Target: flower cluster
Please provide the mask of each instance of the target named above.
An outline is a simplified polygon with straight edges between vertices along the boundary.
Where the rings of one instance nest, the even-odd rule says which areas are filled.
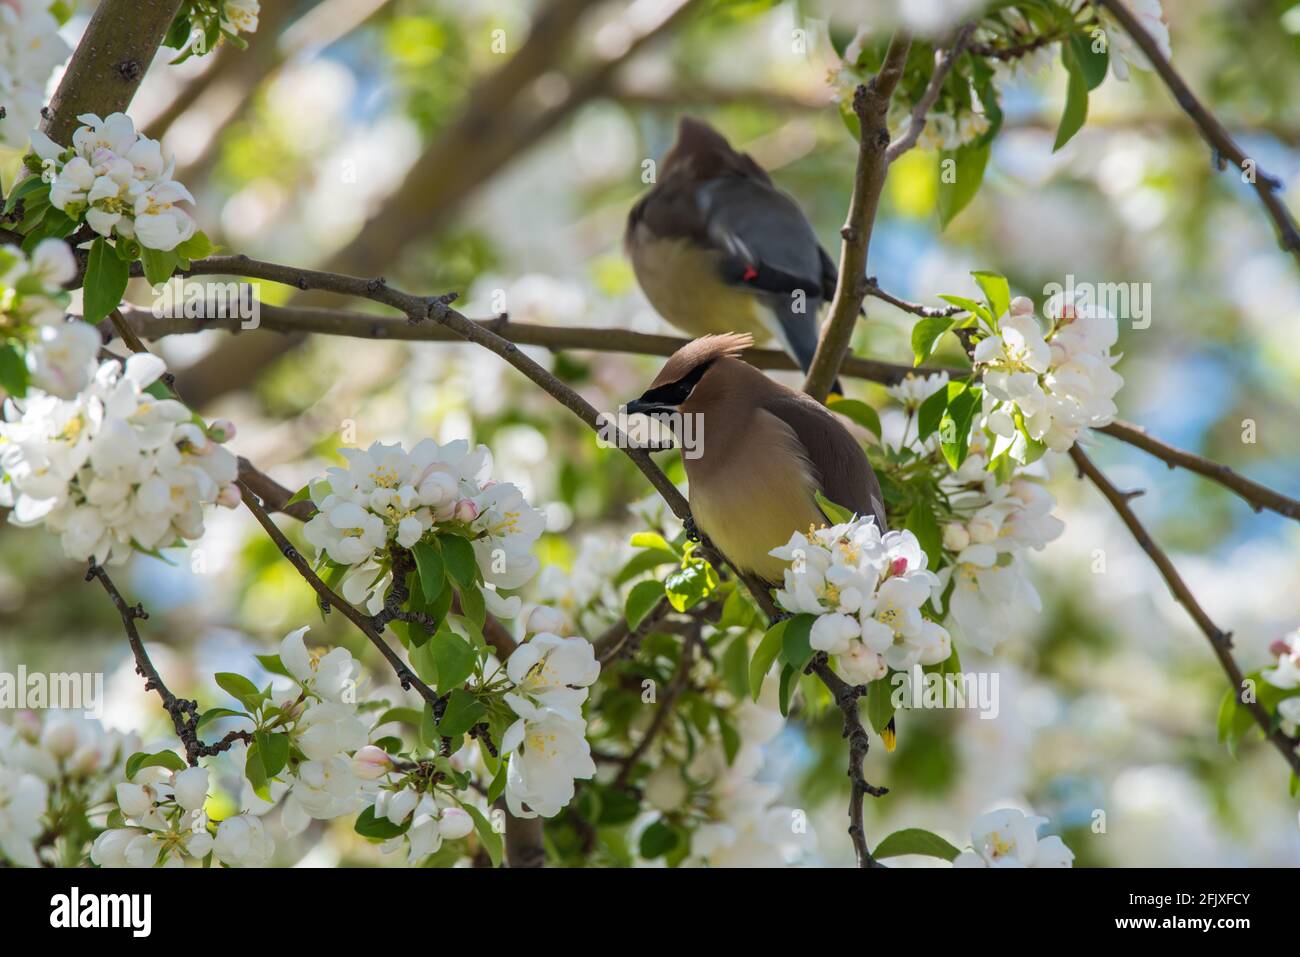
[[[54,68],[69,56],[71,50],[58,34],[59,24],[51,12],[49,0],[11,0],[0,4],[0,103],[4,104],[4,113],[0,120],[0,145],[24,151],[28,142],[28,131],[39,123],[41,109],[46,103],[46,86]]]
[[[527,503],[517,485],[491,481],[492,453],[483,445],[473,449],[463,440],[441,445],[427,438],[407,452],[399,445],[373,444],[366,450],[341,449],[348,465],[328,469],[327,477],[310,484],[310,495],[319,512],[303,529],[308,542],[338,565],[353,566],[341,585],[346,598],[358,604],[369,602],[377,611],[392,573],[385,565],[390,544],[409,549],[435,529],[469,537],[483,580],[494,587],[514,589],[531,579],[540,565],[531,550],[546,525],[542,514]],[[493,613],[509,618],[518,613],[519,602],[505,603],[490,588],[483,593]]]
[[[46,239],[36,245],[30,257],[15,246],[0,247],[0,342],[6,341],[25,355],[28,384],[59,398],[68,399],[86,387],[94,371],[101,338],[94,328],[84,322],[64,320],[68,297],[61,287],[76,276],[76,261],[69,246],[59,239]],[[5,380],[2,384],[15,395],[25,392],[24,383]]]
[[[1051,514],[1056,500],[1037,482],[1018,477],[1000,484],[994,474],[987,471],[988,449],[982,433],[972,434],[971,452],[961,468],[942,483],[954,516],[944,528],[942,541],[947,563],[938,573],[941,590],[947,595],[946,621],[964,639],[986,653],[1018,630],[1026,613],[1041,611],[1040,597],[1026,574],[1021,556],[1026,549],[1040,550],[1064,531],[1064,523]]]
[[[75,222],[84,221],[100,236],[138,241],[141,246],[166,253],[195,235],[197,228],[191,216],[176,204],[195,201],[186,187],[172,179],[174,160],[164,156],[160,143],[136,132],[132,119],[122,113],[114,113],[103,119],[91,113],[77,117],[83,125],[73,133],[73,145],[66,149],[35,129],[30,135],[33,149],[42,162],[44,177],[50,184],[49,202]]]
[[[117,804],[125,826],[108,828],[97,837],[91,850],[91,861],[102,867],[182,867],[187,858],[201,860],[214,850],[214,843],[204,810],[209,788],[208,770],[197,766],[169,772],[160,765],[137,771],[136,781],[118,784],[116,791]]]
[[[309,652],[303,639],[309,629],[305,626],[286,635],[279,648],[279,659],[301,690],[305,703],[302,707],[290,698],[281,708],[293,722],[288,733],[292,743],[305,759],[290,767],[283,789],[272,788],[270,795],[287,794],[280,821],[291,836],[305,830],[311,820],[327,820],[358,811],[364,804],[363,790],[367,783],[365,763],[354,761],[354,755],[368,744],[369,728],[358,710],[358,689],[362,667],[345,648],[337,647],[322,655]]]
[[[768,682],[757,702],[746,699],[730,708],[742,744],[729,764],[723,749],[716,745],[702,749],[685,769],[668,763],[648,777],[645,786],[646,800],[661,810],[673,811],[682,807],[688,794],[686,780],[708,783],[701,810],[705,818],[691,833],[688,863],[716,867],[769,867],[786,865],[815,847],[815,834],[802,811],[778,803],[779,785],[757,779],[764,766],[763,746],[779,734],[785,723],[778,709],[776,683]],[[675,805],[665,804],[668,798],[676,798]]]
[[[953,866],[963,868],[1043,868],[1072,866],[1074,855],[1058,836],[1037,837],[1038,828],[1047,822],[1046,818],[1026,815],[1018,809],[997,809],[977,818],[972,828],[972,850],[964,851],[953,860]]]
[[[1117,412],[1113,399],[1124,380],[1111,368],[1118,358],[1109,354],[1119,335],[1115,318],[1097,307],[1078,309],[1058,298],[1048,303],[1047,311],[1053,322],[1046,335],[1041,331],[1031,300],[1017,296],[998,326],[976,344],[973,357],[976,367],[983,371],[984,392],[981,424],[996,436],[993,459],[1004,450],[1021,463],[1029,456],[1028,441],[1039,442],[1054,451],[1068,451],[1083,429],[1108,424]]]
[[[852,683],[865,683],[884,676],[889,669],[906,670],[915,664],[938,664],[951,656],[950,634],[940,625],[924,617],[922,610],[938,584],[938,577],[927,569],[927,558],[912,532],[896,531],[882,535],[871,517],[794,534],[786,545],[773,550],[771,555],[791,563],[777,597],[787,611],[817,615],[810,632],[811,647],[836,656],[841,670]]]
[[[1290,692],[1300,690],[1300,629],[1275,642],[1270,646],[1270,650],[1277,658],[1276,666],[1263,670],[1263,678],[1272,686]],[[1300,694],[1295,694],[1281,699],[1278,703],[1277,710],[1283,721],[1293,726],[1300,725]]]
[[[968,107],[959,107],[954,103],[944,104],[940,103],[929,112],[917,140],[917,147],[923,150],[940,151],[950,151],[977,139],[990,130],[990,121],[984,112]],[[895,136],[905,133],[911,121],[911,107],[896,99],[891,105],[888,120],[889,127]]]
[[[0,427],[0,504],[12,507],[10,522],[24,527],[43,523],[59,536],[68,557],[100,563],[124,561],[133,548],[149,551],[172,546],[180,539],[195,539],[203,535],[203,504],[214,503],[234,507],[239,501],[236,458],[218,444],[233,436],[233,427],[220,422],[206,428],[182,403],[148,392],[166,369],[161,359],[149,354],[136,354],[123,363],[111,359],[100,365],[88,387],[70,399],[33,391],[24,400],[8,400]]]
[[[507,673],[514,686],[503,698],[518,717],[504,733],[499,751],[509,756],[505,795],[512,814],[519,817],[553,817],[575,796],[574,779],[590,779],[597,771],[590,752],[582,706],[601,671],[590,642],[583,638],[540,633],[519,646],[506,661]]]

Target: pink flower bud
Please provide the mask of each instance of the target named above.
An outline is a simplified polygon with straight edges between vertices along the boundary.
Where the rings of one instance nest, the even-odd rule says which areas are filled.
[[[234,423],[226,419],[219,419],[213,421],[208,427],[207,434],[215,442],[221,444],[229,441],[235,437],[237,431]]]
[[[237,507],[243,499],[239,488],[232,483],[222,488],[216,499],[216,503],[221,506],[232,509]]]
[[[1011,300],[1009,307],[1009,314],[1015,316],[1021,316],[1032,315],[1034,311],[1034,304],[1030,298],[1022,296],[1018,296]]]
[[[363,780],[374,780],[380,777],[391,769],[391,761],[387,753],[375,745],[366,745],[356,752],[352,761],[354,773]]]
[[[456,504],[454,509],[453,516],[456,520],[467,523],[472,521],[477,518],[479,513],[478,507],[471,499],[461,499]]]
[[[1271,654],[1279,657],[1288,656],[1291,652],[1290,645],[1284,640],[1280,639],[1273,642],[1269,645],[1269,650]]]
[[[892,560],[890,564],[890,574],[894,576],[898,576],[903,574],[907,571],[908,565],[907,559],[903,557],[899,557]]]

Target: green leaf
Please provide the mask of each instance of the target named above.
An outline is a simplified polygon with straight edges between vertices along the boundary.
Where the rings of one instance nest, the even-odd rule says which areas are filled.
[[[707,562],[695,561],[670,573],[663,583],[664,590],[672,607],[679,612],[684,612],[706,598],[717,588],[719,581],[717,573]]]
[[[476,833],[484,848],[488,853],[494,867],[500,867],[503,855],[503,843],[502,836],[494,831],[488,820],[477,808],[470,804],[462,804],[463,809],[473,818]]]
[[[955,317],[927,317],[921,319],[914,325],[911,336],[911,342],[914,355],[914,366],[920,366],[934,351],[940,338],[954,323]]]
[[[165,750],[153,753],[137,752],[130,756],[125,765],[125,773],[128,780],[133,778],[140,770],[151,767],[162,767],[175,772],[185,770],[187,763],[173,751]]]
[[[262,693],[252,681],[239,673],[216,673],[214,678],[217,685],[239,701],[250,710],[254,710],[259,706],[263,699]]]
[[[469,541],[461,536],[445,534],[438,537],[442,550],[442,557],[448,576],[460,586],[474,585],[478,579],[478,568],[474,551]]]
[[[445,585],[446,576],[442,556],[437,546],[426,541],[418,541],[411,550],[416,562],[421,591],[426,602],[433,603],[441,593]]]
[[[801,673],[814,654],[810,644],[810,631],[816,616],[804,613],[789,620],[782,636],[781,650],[778,659],[781,663],[786,664]]]
[[[964,461],[969,450],[970,429],[972,420],[980,404],[980,390],[976,387],[964,387],[964,383],[957,383],[963,387],[960,392],[950,398],[941,427],[941,449],[946,461],[955,472]]]
[[[788,716],[790,703],[794,690],[798,686],[799,672],[790,665],[785,664],[780,672],[779,699],[779,709],[782,716]]]
[[[1082,127],[1086,120],[1088,104],[1088,84],[1084,69],[1070,44],[1062,44],[1062,60],[1068,72],[1067,99],[1053,148],[1053,153],[1064,146]]]
[[[181,256],[191,261],[208,257],[213,251],[214,247],[208,236],[203,231],[196,231],[194,235],[177,246],[175,251]]]
[[[33,175],[24,179],[13,187],[4,204],[3,213],[7,215],[13,212],[18,201],[37,193],[43,193],[43,197],[48,203],[49,185],[38,175]]]
[[[942,533],[930,502],[918,499],[909,510],[904,521],[904,528],[913,533],[926,554],[928,561],[927,568],[938,569],[943,554]]]
[[[944,228],[967,206],[977,193],[982,181],[990,150],[989,142],[978,141],[966,144],[953,151],[942,151],[939,158],[940,168],[938,205],[941,224]]]
[[[259,750],[266,775],[269,779],[278,774],[287,765],[290,748],[290,736],[286,733],[271,733],[260,731],[255,733],[255,742]]]
[[[640,853],[643,858],[650,860],[666,855],[673,850],[679,840],[679,836],[676,831],[659,819],[647,827],[642,833],[639,844]]]
[[[1108,44],[1096,44],[1091,37],[1081,33],[1073,33],[1069,39],[1069,44],[1081,68],[1088,91],[1096,89],[1105,78],[1109,64],[1109,51]]]
[[[207,710],[200,717],[195,727],[196,730],[200,730],[206,725],[213,721],[221,719],[234,717],[245,718],[249,717],[246,713],[231,709],[218,707]]]
[[[270,655],[255,655],[255,657],[266,671],[270,673],[286,677],[293,677],[284,665],[278,653]]]
[[[742,700],[749,693],[748,670],[749,652],[745,633],[739,633],[729,642],[721,660],[721,671],[728,689],[737,700]]]
[[[665,595],[663,584],[656,580],[649,580],[636,584],[629,593],[625,603],[624,613],[629,629],[635,630]]]
[[[376,840],[388,840],[404,834],[410,825],[414,815],[410,816],[400,825],[395,825],[385,817],[376,817],[374,805],[364,808],[358,816],[354,824],[354,831],[364,837]]]
[[[881,437],[881,425],[878,413],[874,408],[861,401],[853,399],[848,399],[832,394],[828,399],[828,407],[833,411],[845,416],[877,436]]]
[[[84,281],[83,314],[85,321],[93,325],[101,322],[120,304],[129,279],[129,265],[122,260],[102,236],[95,239],[90,251]]]
[[[942,387],[922,401],[917,413],[918,435],[918,441],[922,441],[929,437],[939,426],[944,416],[948,404],[949,390]]]
[[[992,315],[996,317],[1000,317],[1008,313],[1010,305],[1010,292],[1008,280],[1002,275],[988,271],[972,271],[972,275],[984,294]]]
[[[790,619],[784,619],[770,627],[756,648],[749,664],[749,683],[751,696],[754,701],[758,701],[766,674],[782,649],[784,632]]]
[[[678,564],[681,558],[675,553],[658,549],[645,549],[635,554],[627,563],[615,578],[615,585],[621,585],[645,572],[666,564]]]
[[[660,534],[652,531],[640,531],[631,536],[630,543],[635,548],[667,551],[671,554],[680,555],[679,551]]]
[[[486,621],[486,606],[482,591],[476,584],[463,585],[458,591],[461,611],[464,617],[477,628],[481,629]]]
[[[286,506],[291,505],[310,500],[310,484],[305,485],[296,492],[286,501]]]
[[[457,688],[451,691],[442,719],[438,723],[438,732],[440,736],[450,738],[455,742],[487,714],[487,707],[470,693],[461,688]]]
[[[959,855],[960,851],[943,838],[929,831],[919,828],[907,828],[893,833],[882,840],[872,854],[874,858],[879,859],[911,854],[925,855],[951,861]]]
[[[477,652],[469,643],[449,629],[443,628],[428,645],[433,657],[437,673],[437,692],[443,694],[462,685],[474,671],[478,659]]]
[[[854,516],[852,511],[838,504],[831,501],[819,490],[815,490],[815,499],[821,511],[832,524],[844,524],[852,521]]]
[[[0,387],[9,395],[16,398],[25,397],[29,383],[29,372],[23,355],[14,343],[6,343],[0,346]]]
[[[888,674],[870,683],[867,698],[867,709],[869,724],[878,735],[884,730],[895,713],[895,709],[892,699],[892,687],[890,679]]]
[[[179,258],[175,251],[161,251],[143,247],[141,251],[141,261],[143,265],[145,276],[151,286],[161,285],[169,279],[179,265]]]
[[[377,726],[393,722],[398,722],[406,724],[412,727],[418,728],[421,720],[421,712],[417,709],[409,707],[395,707],[389,709],[382,714],[376,723]]]

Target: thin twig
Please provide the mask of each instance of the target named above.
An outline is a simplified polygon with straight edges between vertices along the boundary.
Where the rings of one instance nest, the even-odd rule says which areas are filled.
[[[887,160],[891,163],[916,144],[926,124],[928,115],[938,99],[945,81],[963,52],[975,29],[973,20],[960,27],[947,50],[936,50],[934,69],[923,95],[916,103],[910,115],[908,127],[898,140],[887,147]]]
[[[1208,640],[1215,655],[1228,678],[1240,703],[1248,709],[1265,736],[1274,744],[1296,774],[1300,775],[1300,756],[1296,750],[1298,742],[1273,726],[1272,715],[1252,696],[1242,700],[1247,688],[1244,677],[1232,654],[1231,634],[1221,630],[1203,609],[1163,549],[1155,542],[1129,505],[1131,494],[1119,491],[1076,444],[1069,452],[1081,475],[1087,477],[1101,492],[1154,564],[1176,600],[1184,607]]]
[[[685,636],[678,668],[674,676],[664,690],[655,713],[640,740],[631,753],[621,759],[622,767],[614,782],[614,787],[624,788],[637,763],[648,750],[666,722],[675,703],[689,685],[690,671],[694,661],[694,648],[700,640],[701,623],[696,621],[691,633]]]
[[[135,672],[145,679],[145,690],[157,692],[172,721],[174,729],[185,750],[188,764],[194,767],[200,758],[214,755],[226,751],[238,741],[248,743],[253,739],[249,731],[231,731],[214,744],[205,744],[198,735],[197,726],[200,717],[197,701],[178,697],[169,690],[147,653],[135,623],[149,617],[141,604],[129,605],[103,567],[91,560],[86,575],[86,581],[98,580],[118,610],[136,665]]]
[[[403,689],[414,688],[438,713],[446,703],[408,667],[377,631],[370,616],[358,610],[323,582],[311,567],[305,556],[296,549],[263,508],[252,489],[243,482],[238,481],[243,503],[258,521],[283,554],[317,594],[322,603],[338,610],[362,632],[387,660],[395,672]]]
[[[1095,4],[1108,10],[1143,51],[1155,72],[1169,89],[1177,102],[1195,123],[1203,138],[1211,147],[1220,166],[1226,161],[1234,165],[1252,186],[1276,227],[1280,245],[1300,263],[1300,229],[1282,197],[1282,183],[1276,178],[1265,173],[1252,158],[1248,157],[1214,114],[1201,103],[1161,50],[1152,36],[1121,0],[1092,0]]]

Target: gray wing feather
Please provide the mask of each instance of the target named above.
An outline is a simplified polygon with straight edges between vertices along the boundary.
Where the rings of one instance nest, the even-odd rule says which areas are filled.
[[[816,472],[822,494],[831,501],[862,515],[872,515],[883,534],[887,527],[880,486],[863,449],[853,436],[827,408],[805,395],[790,390],[763,401],[763,407],[791,427],[806,451],[807,457]]]

